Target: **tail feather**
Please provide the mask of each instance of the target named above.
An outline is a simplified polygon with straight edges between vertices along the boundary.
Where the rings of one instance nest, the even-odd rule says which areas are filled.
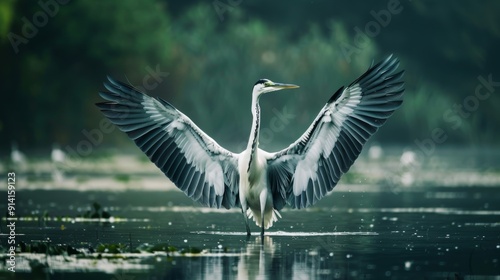
[[[264,216],[264,228],[266,229],[270,228],[273,224],[274,222],[278,221],[278,218],[282,218],[282,217],[278,210],[274,209],[270,213],[266,213]],[[260,211],[254,213],[251,208],[248,208],[246,212],[248,219],[252,218],[255,222],[257,226],[261,227],[262,224]]]

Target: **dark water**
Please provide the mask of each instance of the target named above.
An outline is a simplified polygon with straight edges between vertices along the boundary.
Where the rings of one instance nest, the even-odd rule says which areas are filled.
[[[153,244],[165,243],[186,251],[193,249],[203,250],[201,254],[147,254],[113,261],[97,260],[79,267],[78,261],[50,259],[46,260],[51,268],[37,273],[31,271],[28,261],[19,255],[16,274],[1,272],[0,279],[90,279],[89,275],[96,279],[275,279],[283,278],[298,279],[500,279],[500,187],[418,187],[372,192],[366,191],[361,187],[343,185],[311,209],[282,211],[282,217],[267,233],[262,241],[257,227],[252,225],[254,235],[247,239],[244,232],[244,223],[240,212],[223,210],[218,211],[197,207],[179,191],[161,191],[95,192],[26,190],[18,193],[18,216],[36,218],[17,222],[17,242],[49,241],[53,244],[68,244],[95,247],[99,244],[122,243],[127,248],[135,248],[146,243]],[[92,202],[98,202],[117,219],[113,223],[83,222],[73,219],[89,209]],[[44,215],[48,217],[67,216],[68,220],[50,221],[35,220]],[[6,246],[6,239],[2,237],[2,246]],[[3,221],[2,232],[7,232]]]
[[[148,162],[136,156],[116,156],[107,159],[86,161],[64,171],[64,177],[49,175],[53,167],[42,161],[32,163],[22,172],[18,172],[19,180],[16,186],[16,243],[44,244],[51,248],[66,244],[86,253],[82,255],[17,253],[15,273],[6,272],[7,230],[5,217],[0,224],[0,249],[2,256],[0,263],[0,279],[101,279],[124,280],[153,279],[500,279],[500,151],[454,149],[439,151],[428,157],[405,157],[399,147],[375,160],[363,154],[331,194],[312,207],[304,210],[283,209],[281,218],[261,240],[258,227],[252,224],[253,236],[246,238],[243,218],[239,210],[216,210],[200,207],[175,188]],[[106,211],[114,217],[110,220],[94,221],[78,218],[92,211],[95,202],[101,205],[100,211]],[[103,246],[120,246],[118,254],[91,252]],[[1,187],[0,210],[5,214],[6,188]],[[147,250],[155,245],[171,250]]]

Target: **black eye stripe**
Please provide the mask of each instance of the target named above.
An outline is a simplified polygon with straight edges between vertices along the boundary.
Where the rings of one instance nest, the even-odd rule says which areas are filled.
[[[266,84],[264,83],[271,81],[267,79],[259,79],[254,85],[254,86],[258,84]]]

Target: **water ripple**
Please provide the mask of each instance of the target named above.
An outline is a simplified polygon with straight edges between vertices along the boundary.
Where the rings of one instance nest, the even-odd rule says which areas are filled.
[[[276,232],[271,231],[267,231],[264,235],[271,236],[373,236],[380,235],[376,232],[297,232],[275,231]],[[246,232],[234,232],[212,231],[194,231],[190,233],[199,234],[203,234],[227,236],[243,236],[247,234]],[[254,235],[258,235],[260,233],[253,233]]]

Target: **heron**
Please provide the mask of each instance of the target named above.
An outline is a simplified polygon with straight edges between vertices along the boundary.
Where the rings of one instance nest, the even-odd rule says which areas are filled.
[[[64,169],[62,168],[66,162],[66,155],[64,151],[62,151],[58,143],[53,143],[52,148],[51,154],[52,166],[52,177],[54,181],[58,182],[62,182],[64,179]]]
[[[281,151],[267,152],[259,148],[260,109],[259,100],[265,94],[281,90],[299,88],[297,85],[274,82],[268,79],[261,79],[256,82],[252,91],[251,112],[253,117],[249,140],[245,150],[239,153],[232,152],[222,147],[184,114],[162,98],[149,96],[138,89],[109,77],[103,86],[108,90],[98,92],[105,101],[96,104],[105,116],[122,131],[126,133],[160,170],[181,190],[189,197],[204,206],[215,208],[228,208],[239,207],[244,217],[247,235],[251,235],[249,223],[251,217],[261,229],[260,235],[282,216],[278,212],[286,206],[299,209],[312,206],[330,192],[355,161],[366,142],[402,104],[404,90],[403,71],[398,72],[399,60],[391,55],[379,63],[371,65],[366,72],[346,87],[342,87],[333,93],[312,123],[299,139]]]
[[[19,166],[25,166],[27,162],[26,157],[23,152],[20,151],[16,142],[11,142],[11,160],[14,165]]]
[[[59,145],[60,144],[54,143],[53,142],[51,154],[51,159],[53,163],[58,164],[64,163],[66,160],[66,155],[61,149]]]

